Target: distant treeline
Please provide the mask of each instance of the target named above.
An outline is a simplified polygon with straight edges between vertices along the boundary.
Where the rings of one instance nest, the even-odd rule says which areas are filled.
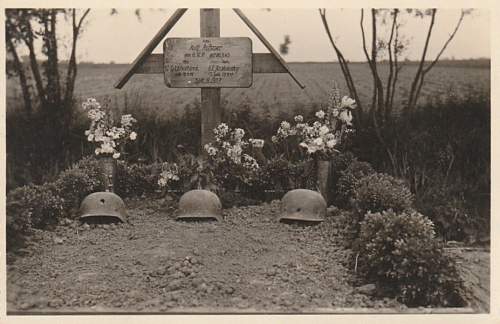
[[[437,66],[451,67],[474,68],[490,68],[491,64],[491,60],[488,58],[481,58],[477,59],[443,59],[438,62]],[[124,63],[115,63],[112,61],[108,63],[103,63],[87,62],[83,61],[83,62],[78,63],[78,66],[84,68],[93,68],[114,66],[119,67],[129,65]],[[332,63],[337,64],[337,61],[321,62],[304,61],[302,62],[287,62],[290,64],[319,64]],[[418,61],[413,61],[408,60],[400,62],[400,64],[405,65],[415,65],[419,63]],[[366,64],[366,62],[362,61],[353,61],[349,64]],[[378,63],[381,64],[387,64],[389,61],[383,60]],[[60,63],[61,66],[65,66],[68,62],[62,61]],[[11,64],[10,60],[7,60],[7,64]]]

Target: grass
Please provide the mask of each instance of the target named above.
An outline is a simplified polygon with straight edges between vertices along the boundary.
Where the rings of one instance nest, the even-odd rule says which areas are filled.
[[[306,86],[304,90],[300,89],[288,74],[255,74],[252,87],[246,88],[222,89],[222,99],[228,109],[249,105],[253,111],[268,111],[275,116],[283,112],[320,106],[326,104],[333,79],[337,81],[343,93],[347,93],[343,77],[339,65],[335,63],[290,63],[291,69]],[[200,100],[200,90],[194,89],[166,88],[162,75],[134,75],[121,91],[112,87],[125,69],[127,65],[115,64],[81,64],[78,74],[75,97],[78,103],[89,97],[95,97],[99,100],[108,95],[121,110],[129,109],[133,106],[141,105],[149,110],[146,114],[154,114],[157,119],[169,118],[174,113],[181,113],[185,106]],[[429,74],[422,92],[421,104],[452,92],[459,97],[471,90],[490,89],[490,68],[479,65],[479,67],[462,65],[458,66],[444,64],[443,66],[436,66]],[[368,66],[362,63],[351,63],[351,69],[362,102],[369,102],[371,97],[372,81]],[[405,66],[400,74],[400,85],[396,92],[396,107],[404,100],[416,67],[413,63]],[[12,109],[21,105],[21,94],[16,79],[9,79],[7,83],[7,108]],[[388,75],[388,65],[380,64],[381,76]]]

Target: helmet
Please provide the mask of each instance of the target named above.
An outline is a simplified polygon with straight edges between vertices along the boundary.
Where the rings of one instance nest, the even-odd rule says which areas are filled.
[[[119,196],[111,192],[95,192],[85,197],[80,206],[80,220],[84,221],[95,220],[103,220],[108,217],[107,221],[114,221],[125,222],[127,216],[124,202]]]
[[[288,192],[284,195],[281,202],[282,208],[282,213],[279,218],[280,222],[292,221],[313,222],[322,222],[326,214],[327,205],[322,195],[315,191],[304,189],[296,189]]]
[[[217,195],[211,191],[205,190],[191,190],[182,195],[179,201],[179,206],[177,220],[194,220],[198,219],[215,220],[220,221],[222,213],[222,205]]]

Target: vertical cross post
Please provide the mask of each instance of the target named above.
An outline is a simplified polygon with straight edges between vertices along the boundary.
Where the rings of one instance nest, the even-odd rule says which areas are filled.
[[[213,130],[221,121],[222,110],[220,104],[220,96],[221,92],[220,88],[201,88],[201,136],[202,152],[204,151],[203,146],[208,143],[213,141],[214,137]],[[220,37],[220,9],[200,9],[200,37]]]

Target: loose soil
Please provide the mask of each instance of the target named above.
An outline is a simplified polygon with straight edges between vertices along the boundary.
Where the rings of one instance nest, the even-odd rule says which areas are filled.
[[[379,296],[373,287],[358,282],[351,266],[353,258],[352,253],[346,247],[340,210],[330,211],[326,222],[313,226],[290,225],[278,223],[279,206],[277,202],[255,206],[232,208],[224,211],[224,220],[217,223],[195,222],[177,222],[174,215],[175,204],[166,200],[137,200],[126,201],[129,208],[129,223],[118,225],[82,225],[76,222],[70,222],[51,231],[37,231],[27,248],[20,250],[21,255],[8,256],[7,279],[7,309],[9,313],[58,312],[292,312],[325,312],[347,308],[392,309],[397,312],[407,308],[394,300]],[[489,298],[489,269],[489,253],[474,253],[474,263],[463,259],[469,270],[464,274],[476,278],[474,284],[482,289],[473,306],[478,311],[485,311]],[[452,252],[461,257],[469,251],[456,249]]]

